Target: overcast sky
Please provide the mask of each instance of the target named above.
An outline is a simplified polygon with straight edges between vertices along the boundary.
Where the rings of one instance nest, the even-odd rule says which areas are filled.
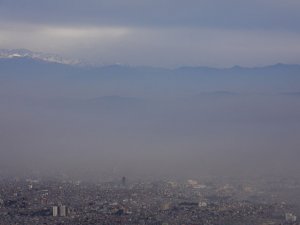
[[[145,65],[169,67],[175,67],[185,65],[201,65],[221,67],[227,67],[235,65],[250,66],[258,66],[277,63],[300,63],[300,0],[294,0],[164,0],[39,0],[0,0],[0,48],[25,48],[35,51],[55,53],[66,56],[104,64],[118,63],[134,65]]]

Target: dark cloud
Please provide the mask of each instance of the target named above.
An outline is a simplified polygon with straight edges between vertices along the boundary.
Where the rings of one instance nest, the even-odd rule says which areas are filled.
[[[232,28],[281,29],[300,30],[300,13],[299,15],[300,3],[297,1],[289,0],[285,1],[277,0],[257,0],[251,1],[229,0],[222,1],[216,0],[190,0],[186,1],[174,0],[108,0],[54,0],[50,1],[30,0],[2,0],[0,3],[0,17],[2,21],[19,21],[33,23],[67,24],[78,25],[125,26],[182,26]]]

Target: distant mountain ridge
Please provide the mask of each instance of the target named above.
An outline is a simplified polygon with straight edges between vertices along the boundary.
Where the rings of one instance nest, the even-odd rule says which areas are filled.
[[[5,59],[24,58],[30,58],[36,60],[38,60],[51,63],[55,63],[71,65],[77,65],[82,63],[79,60],[69,59],[64,58],[56,54],[45,53],[39,52],[35,52],[25,49],[0,49],[0,59]]]
[[[258,70],[268,70],[273,69],[277,70],[288,69],[300,69],[300,64],[290,64],[278,63],[276,64],[257,67],[248,67],[238,66],[238,65],[226,68],[220,68],[204,66],[184,66],[172,69],[150,66],[135,66],[115,64],[107,65],[94,65],[86,63],[76,59],[68,59],[56,54],[37,52],[32,51],[27,49],[0,49],[0,62],[4,59],[9,59],[19,61],[23,58],[23,59],[33,60],[31,63],[35,61],[50,63],[54,63],[73,66],[78,65],[85,67],[96,68],[100,69],[107,71],[118,71],[129,70],[142,71],[151,70],[151,72],[159,72],[164,71],[175,72],[186,72],[191,74],[196,73],[202,72],[213,73],[217,73],[221,71],[225,71]]]

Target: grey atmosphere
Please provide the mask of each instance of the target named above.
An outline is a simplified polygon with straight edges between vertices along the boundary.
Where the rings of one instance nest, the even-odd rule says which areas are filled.
[[[298,176],[299,167],[300,105],[300,66],[280,64],[272,66],[252,69],[239,67],[228,69],[216,69],[201,67],[183,67],[175,70],[146,67],[131,67],[115,65],[104,67],[83,67],[45,62],[30,58],[15,57],[0,60],[0,114],[1,170],[13,173],[40,171],[48,173],[63,172],[80,177],[100,177],[106,174],[119,176],[125,174],[131,177],[193,177],[209,175],[224,176],[258,176],[273,175]]]

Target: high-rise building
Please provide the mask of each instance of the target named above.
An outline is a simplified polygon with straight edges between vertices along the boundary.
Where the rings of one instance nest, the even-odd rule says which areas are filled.
[[[63,217],[67,216],[67,207],[63,205],[59,205],[61,206],[53,206],[52,209],[52,215],[55,217],[59,216]]]
[[[53,206],[52,209],[52,215],[55,217],[59,216],[58,215],[58,207],[57,206]]]
[[[60,206],[59,207],[59,215],[63,217],[65,217],[67,215],[67,211],[66,206],[62,206],[64,205]]]

